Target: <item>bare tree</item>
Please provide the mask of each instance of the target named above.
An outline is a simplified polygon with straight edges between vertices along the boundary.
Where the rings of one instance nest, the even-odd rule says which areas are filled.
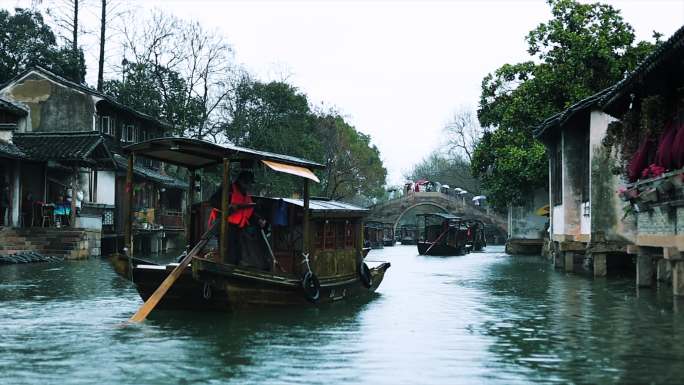
[[[472,159],[473,152],[482,135],[482,130],[475,114],[472,109],[462,106],[454,111],[450,121],[446,125],[444,129],[447,136],[447,142],[446,144],[448,153],[453,156],[457,155],[463,157],[470,163]]]
[[[154,77],[164,99],[170,100],[178,95],[172,95],[165,78],[170,70],[181,76],[187,86],[179,110],[181,122],[185,121],[183,114],[190,110],[189,105],[199,103],[202,108],[200,122],[193,127],[180,127],[186,134],[197,138],[214,137],[220,128],[216,118],[218,108],[227,98],[231,90],[231,79],[233,72],[232,48],[218,31],[205,29],[197,22],[187,22],[159,10],[154,10],[149,19],[142,22],[128,23],[123,30],[126,51],[132,52],[134,62],[141,64],[149,64],[154,70]]]
[[[98,64],[97,90],[101,92],[103,89],[103,85],[104,81],[103,76],[105,56],[105,52],[106,24],[107,26],[106,20],[107,0],[101,0],[101,8],[100,31],[100,48]]]
[[[123,0],[100,0],[100,14],[99,20],[100,24],[99,45],[98,65],[97,90],[103,92],[104,72],[107,59],[107,47],[106,42],[114,37],[120,29],[115,23],[125,18],[132,12],[131,4]]]
[[[80,11],[85,4],[87,0],[60,0],[54,2],[55,6],[47,8],[47,14],[53,19],[55,24],[61,31],[61,35],[71,47],[74,62],[77,62],[79,58],[79,34],[83,32],[80,22]],[[84,80],[79,78],[77,82],[81,82]]]

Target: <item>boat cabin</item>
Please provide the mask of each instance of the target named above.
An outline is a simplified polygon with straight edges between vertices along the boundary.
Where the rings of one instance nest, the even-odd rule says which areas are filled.
[[[418,237],[418,229],[416,225],[412,224],[404,224],[399,227],[398,232],[398,238],[402,245],[415,245]]]
[[[394,224],[392,223],[384,223],[383,226],[383,242],[384,246],[390,246],[388,247],[394,246],[396,242],[394,228]]]
[[[480,251],[486,247],[485,224],[481,220],[475,219],[467,219],[466,224],[468,229],[467,232],[467,248],[472,251]]]
[[[370,247],[372,249],[382,249],[384,246],[384,226],[382,222],[374,221],[366,221],[364,224],[364,242],[366,247]]]
[[[468,227],[467,222],[460,217],[449,214],[441,213],[428,213],[424,214],[417,214],[419,226],[419,232],[420,238],[418,242],[418,250],[421,255],[459,255],[467,253],[467,237]]]

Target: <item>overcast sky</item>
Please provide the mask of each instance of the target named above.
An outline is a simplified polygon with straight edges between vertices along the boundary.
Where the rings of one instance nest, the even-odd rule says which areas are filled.
[[[148,0],[141,2],[143,12],[157,6],[180,17],[199,20],[207,27],[221,30],[234,48],[236,61],[262,80],[287,80],[309,96],[311,102],[337,108],[358,130],[371,135],[373,143],[377,145],[389,173],[388,184],[403,183],[402,174],[440,145],[442,129],[456,108],[463,105],[476,109],[482,77],[504,64],[528,59],[524,38],[528,31],[550,18],[549,6],[542,0],[514,1],[350,1],[214,1]],[[650,39],[653,30],[663,33],[666,39],[684,23],[684,0],[623,0],[607,2],[622,10],[622,16],[635,28],[638,39]],[[88,82],[95,84],[96,62],[89,61]],[[22,2],[17,0],[0,0],[6,5]]]

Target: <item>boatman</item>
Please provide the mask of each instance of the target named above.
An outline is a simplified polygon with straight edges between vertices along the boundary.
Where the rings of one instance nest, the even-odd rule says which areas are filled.
[[[231,191],[229,194],[229,215],[227,219],[229,224],[228,235],[228,248],[229,254],[227,263],[238,265],[242,257],[242,245],[241,238],[243,238],[245,230],[252,224],[258,225],[261,230],[266,226],[266,221],[258,216],[254,211],[254,203],[248,193],[254,181],[254,176],[252,172],[248,171],[242,171],[231,185]],[[214,208],[208,222],[212,223],[217,218],[221,205],[222,186],[210,199],[211,203]]]

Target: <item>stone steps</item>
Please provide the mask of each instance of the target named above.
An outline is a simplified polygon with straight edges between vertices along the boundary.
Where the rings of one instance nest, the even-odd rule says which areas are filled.
[[[0,255],[16,255],[34,252],[44,255],[51,256],[57,256],[69,259],[74,259],[87,258],[90,254],[99,255],[99,234],[94,238],[89,239],[87,232],[84,230],[45,228],[26,228],[18,229],[4,228],[0,230]]]

